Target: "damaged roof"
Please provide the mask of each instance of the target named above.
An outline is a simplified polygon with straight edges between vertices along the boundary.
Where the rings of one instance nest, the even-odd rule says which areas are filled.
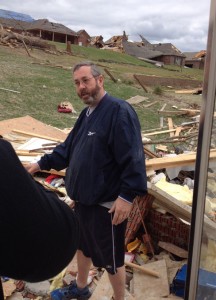
[[[161,43],[157,44],[151,44],[152,46],[152,50],[160,51],[164,54],[162,55],[172,55],[176,56],[185,57],[185,55],[177,48],[172,44],[170,43]]]
[[[186,57],[187,60],[199,60],[205,57],[206,55],[206,50],[202,50],[198,52],[185,52],[183,53]]]
[[[150,59],[163,55],[164,54],[160,51],[153,50],[147,46],[143,46],[143,45],[132,42],[124,41],[122,43],[124,51],[126,54],[131,55],[137,57],[143,58]]]

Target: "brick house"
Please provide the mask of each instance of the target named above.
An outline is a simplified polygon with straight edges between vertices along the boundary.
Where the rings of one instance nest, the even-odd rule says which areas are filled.
[[[83,29],[81,31],[80,29],[77,33],[78,39],[78,45],[83,46],[88,46],[90,44],[91,38],[87,32]]]

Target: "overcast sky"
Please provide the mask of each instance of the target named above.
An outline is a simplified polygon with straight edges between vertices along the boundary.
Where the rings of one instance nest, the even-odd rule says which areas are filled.
[[[124,30],[129,37],[129,40],[136,41],[141,41],[139,34],[143,35],[150,43],[163,43],[170,42],[182,52],[191,51],[198,51],[206,49],[209,20],[210,0],[103,0],[44,0],[25,1],[15,0],[0,0],[0,9],[10,10],[30,15],[33,19],[39,19],[46,18],[53,22],[60,23],[70,28],[75,31],[82,29],[86,30],[90,36],[102,35],[105,41],[115,35],[122,35]]]

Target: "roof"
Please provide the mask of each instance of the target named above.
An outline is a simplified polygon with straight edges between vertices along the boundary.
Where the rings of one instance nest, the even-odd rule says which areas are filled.
[[[186,60],[200,60],[200,59],[205,57],[206,55],[206,50],[202,50],[198,52],[184,52],[185,57],[186,55]]]
[[[163,55],[163,53],[162,52],[150,49],[148,46],[144,46],[140,44],[135,43],[126,41],[125,41],[121,44],[123,44],[123,48],[125,53],[129,55],[131,55],[137,57],[145,58],[149,59]]]
[[[172,55],[176,56],[185,57],[185,55],[178,49],[172,44],[170,43],[160,43],[158,44],[151,44],[152,46],[152,50],[155,50],[160,51],[164,54],[162,55]]]
[[[196,52],[184,52],[183,54],[185,55],[187,60],[191,60],[195,58],[195,55],[198,53]]]
[[[77,36],[77,34],[76,32],[61,24],[57,23],[50,22],[48,19],[41,19],[34,21],[28,24],[30,25],[26,28],[28,31],[35,30],[42,30],[47,31],[64,34],[75,36]]]
[[[123,41],[127,41],[128,40],[128,36],[126,34],[124,30],[123,35],[112,36],[109,40],[108,40],[103,44],[109,45],[107,44],[112,44],[116,46],[121,44]]]
[[[80,29],[82,30],[77,31],[77,35],[79,35],[79,36],[83,33],[85,33],[90,39],[90,36],[86,31],[85,29]]]

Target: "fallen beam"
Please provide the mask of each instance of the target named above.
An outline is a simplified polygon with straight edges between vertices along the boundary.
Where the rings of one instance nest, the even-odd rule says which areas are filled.
[[[196,158],[196,153],[192,153],[190,154],[180,154],[173,157],[154,158],[147,160],[146,161],[146,169],[148,170],[150,169],[157,170],[179,166],[186,166],[195,164]],[[216,160],[216,149],[210,151],[209,158],[210,161]]]

